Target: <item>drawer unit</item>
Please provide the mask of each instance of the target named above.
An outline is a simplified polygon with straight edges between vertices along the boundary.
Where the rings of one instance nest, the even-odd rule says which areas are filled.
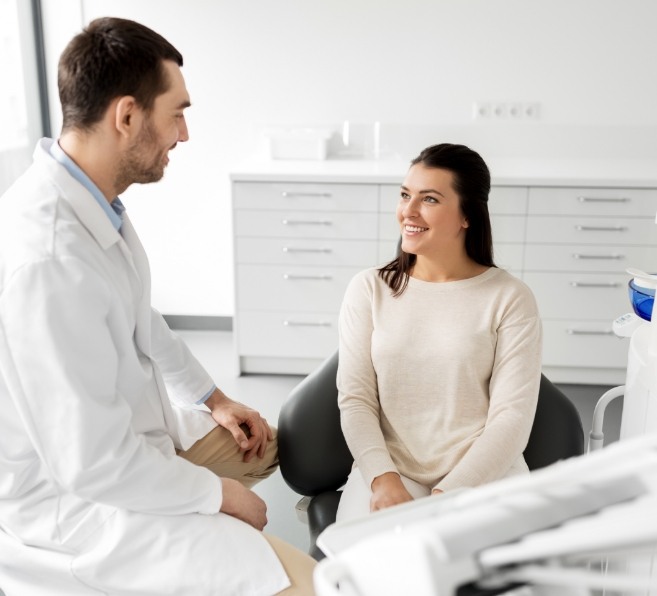
[[[547,319],[601,320],[609,322],[628,310],[628,295],[627,286],[628,278],[627,274],[557,273],[542,273],[530,272],[524,274],[523,279],[532,289],[536,298],[541,316]]]
[[[611,321],[547,320],[543,320],[544,343],[543,358],[543,367],[571,368],[612,369],[625,368],[627,361],[628,343],[613,334]],[[596,379],[590,379],[591,383],[599,383],[604,381]]]
[[[337,317],[346,286],[357,272],[378,262],[378,186],[365,184],[274,182],[233,182],[233,217],[235,260],[235,337],[239,371],[296,374],[308,373],[337,347]]]
[[[544,327],[544,367],[554,367],[553,380],[564,382],[587,382],[620,384],[624,381],[628,344],[615,336],[610,328],[614,319],[631,310],[627,292],[628,266],[651,270],[657,266],[657,227],[654,220],[657,207],[657,191],[645,189],[552,187],[529,189],[526,244],[523,277],[536,296]]]
[[[337,314],[316,312],[312,314],[300,314],[294,311],[274,312],[253,311],[238,320],[238,329],[240,336],[240,352],[242,356],[285,358],[309,358],[322,359],[337,348]]]
[[[334,212],[346,211],[377,212],[378,189],[376,185],[346,184],[320,184],[298,183],[258,182],[241,182],[233,184],[233,203],[234,209],[243,210],[274,210],[307,211],[312,210]]]
[[[337,321],[343,293],[352,276],[362,269],[387,263],[395,257],[400,230],[395,215],[401,189],[398,184],[370,182],[366,183],[318,182],[295,175],[293,182],[282,179],[233,182],[233,217],[235,256],[235,336],[240,372],[307,374],[338,346]],[[657,272],[657,189],[494,185],[489,200],[496,263],[526,282],[536,297],[544,328],[544,371],[554,382],[619,384],[624,382],[628,343],[612,334],[612,320],[631,310],[627,293],[628,266]]]
[[[315,265],[320,266],[356,266],[364,268],[378,261],[376,243],[360,240],[328,240],[285,238],[249,238],[236,238],[235,247],[235,258],[237,264],[275,264],[295,266]]]
[[[532,244],[528,243],[525,247],[525,271],[599,272],[622,273],[629,267],[647,268],[652,270],[657,262],[657,251],[656,247],[580,245],[560,245]]]
[[[240,309],[244,311],[251,310],[277,311],[292,310],[296,312],[338,311],[345,290],[350,280],[361,268],[353,267],[298,267],[275,265],[257,265],[245,264],[238,266],[237,277],[237,294],[240,300]]]
[[[311,211],[294,211],[290,210],[272,211],[253,211],[241,210],[235,212],[234,231],[237,237],[250,237],[261,238],[266,237],[307,239],[318,238],[330,238],[337,239],[348,238],[377,240],[378,215],[374,213],[359,213]]]
[[[528,217],[527,226],[527,237],[533,243],[597,244],[601,246],[616,245],[657,245],[657,226],[649,218],[619,218],[580,216],[561,217],[557,216]]]
[[[590,188],[543,187],[530,189],[529,194],[528,215],[591,215],[603,217],[646,217],[654,219],[657,202],[657,189]]]

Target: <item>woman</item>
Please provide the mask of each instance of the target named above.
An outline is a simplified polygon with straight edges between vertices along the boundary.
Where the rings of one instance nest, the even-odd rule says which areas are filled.
[[[426,495],[483,484],[506,476],[529,472],[523,456],[535,414],[541,370],[541,325],[534,297],[525,284],[494,265],[488,204],[491,174],[479,154],[462,145],[441,144],[427,148],[412,162],[402,186],[396,213],[401,232],[401,255],[384,267],[361,272],[350,282],[341,308],[338,383],[342,428],[355,462],[340,503],[337,520],[353,518]]]

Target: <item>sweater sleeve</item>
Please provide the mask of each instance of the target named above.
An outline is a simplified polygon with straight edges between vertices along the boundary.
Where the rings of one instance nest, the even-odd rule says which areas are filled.
[[[489,385],[489,410],[485,426],[482,432],[456,466],[435,487],[444,491],[464,487],[472,487],[504,477],[521,456],[527,444],[535,414],[541,375],[542,339],[542,327],[535,301],[530,289],[523,285],[507,303],[496,331],[497,338],[493,368]]]
[[[337,378],[338,402],[340,408],[342,430],[355,462],[369,486],[375,477],[387,472],[397,471],[386,446],[380,423],[380,409],[377,386],[377,378],[372,361],[371,348],[373,325],[372,307],[373,301],[373,277],[377,274],[373,269],[361,273],[353,278],[345,293],[339,317],[339,362]]]

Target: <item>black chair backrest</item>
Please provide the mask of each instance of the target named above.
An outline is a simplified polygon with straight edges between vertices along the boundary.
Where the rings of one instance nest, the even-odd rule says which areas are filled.
[[[286,483],[296,492],[303,495],[312,496],[341,487],[345,483],[352,466],[353,460],[342,433],[337,398],[336,378],[338,362],[337,351],[293,389],[280,411],[278,423],[278,438],[280,469]],[[580,417],[574,404],[542,374],[536,415],[524,456],[531,471],[558,461],[584,453],[584,435]]]
[[[303,495],[314,496],[325,491],[337,489],[345,483],[351,469],[353,460],[341,430],[339,409],[337,403],[336,379],[338,363],[337,351],[295,387],[281,409],[278,422],[278,444],[280,469],[284,479],[295,492]]]
[[[538,469],[567,458],[584,454],[584,434],[580,416],[574,404],[545,376],[541,374],[538,403],[534,421],[528,442],[524,452],[525,459],[530,470]]]

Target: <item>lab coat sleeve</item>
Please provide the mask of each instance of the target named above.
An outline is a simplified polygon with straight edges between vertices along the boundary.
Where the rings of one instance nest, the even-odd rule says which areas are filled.
[[[151,308],[151,356],[158,366],[166,385],[169,396],[173,402],[180,406],[192,406],[209,393],[214,386],[213,380],[194,356],[184,341],[174,332],[169,328],[164,318],[156,309]]]
[[[158,514],[217,513],[221,504],[221,480],[211,472],[157,448],[132,429],[132,407],[118,389],[121,357],[116,336],[126,325],[126,305],[120,304],[115,291],[111,291],[107,280],[76,257],[49,257],[20,268],[6,284],[0,297],[0,373],[6,381],[34,448],[52,478],[61,488],[87,500],[135,511]]]

